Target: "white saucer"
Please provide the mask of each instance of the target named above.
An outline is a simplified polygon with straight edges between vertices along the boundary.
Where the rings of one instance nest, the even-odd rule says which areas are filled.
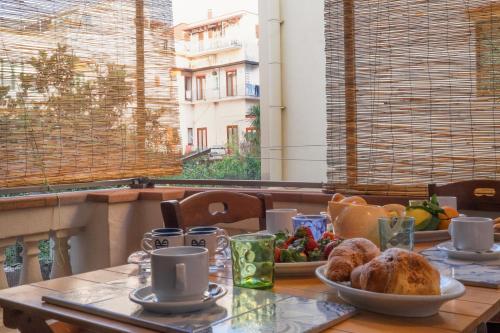
[[[495,243],[491,249],[486,251],[472,251],[458,250],[454,247],[452,242],[450,240],[449,242],[445,242],[438,245],[437,246],[438,249],[446,252],[449,258],[464,260],[474,261],[478,261],[493,260],[500,258],[500,243]]]
[[[152,293],[151,286],[144,287],[133,290],[129,295],[129,299],[134,302],[143,306],[144,309],[152,312],[161,313],[186,313],[201,310],[209,307],[226,294],[227,290],[224,286],[214,283],[209,283],[208,289],[205,293],[205,295],[202,299],[193,301],[158,301],[154,293]]]

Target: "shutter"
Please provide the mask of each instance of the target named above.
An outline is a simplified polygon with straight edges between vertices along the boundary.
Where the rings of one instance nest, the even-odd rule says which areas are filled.
[[[498,93],[500,84],[500,6],[494,1],[479,0],[461,1],[431,1],[385,0],[381,1],[325,0],[325,20],[327,95],[328,189],[358,193],[427,195],[427,183],[441,184],[473,179],[500,179],[500,118]]]
[[[1,82],[0,91],[0,187],[82,182],[143,176],[161,176],[180,172],[179,151],[177,89],[169,73],[174,64],[173,48],[164,49],[164,42],[174,46],[173,37],[171,5],[170,0],[116,0],[112,1],[78,0],[28,1],[4,0],[0,3]],[[13,76],[14,83],[12,87],[8,79]],[[162,72],[162,80],[154,79]]]

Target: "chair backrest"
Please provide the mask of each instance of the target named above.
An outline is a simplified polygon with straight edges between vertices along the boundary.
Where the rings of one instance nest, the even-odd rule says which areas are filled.
[[[494,180],[472,180],[468,181],[464,181],[438,186],[435,184],[429,184],[428,189],[430,195],[435,194],[439,196],[453,196],[457,197],[457,203],[458,209],[471,210],[494,211],[500,211],[500,181]]]
[[[231,223],[252,218],[259,218],[259,228],[263,231],[266,227],[265,221],[266,209],[273,209],[272,196],[269,194],[258,193],[255,196],[237,192],[217,190],[197,193],[179,202],[176,200],[165,201],[161,203],[161,209],[164,221],[165,227],[173,227],[184,228],[196,226],[207,226],[222,223]],[[220,211],[211,212],[211,205],[220,203],[223,209]]]

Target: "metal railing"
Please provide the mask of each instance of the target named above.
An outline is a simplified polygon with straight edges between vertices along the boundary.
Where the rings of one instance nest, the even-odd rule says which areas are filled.
[[[260,97],[260,86],[258,85],[247,83],[245,84],[246,92],[246,96],[256,97]]]
[[[157,185],[184,186],[207,186],[230,187],[245,187],[252,188],[271,187],[322,189],[327,184],[320,182],[304,182],[282,181],[248,180],[205,179],[164,179],[143,177],[141,178],[133,178],[82,183],[51,185],[3,188],[0,189],[0,195],[31,194],[35,194],[56,192],[80,190],[86,190],[112,188],[126,187],[131,188],[151,188]]]
[[[237,47],[242,47],[242,42],[238,39],[225,39],[227,38],[219,39],[211,39],[204,41],[199,42],[199,41],[194,42],[194,41],[187,45],[187,49],[189,53],[199,53],[218,50],[223,49]]]

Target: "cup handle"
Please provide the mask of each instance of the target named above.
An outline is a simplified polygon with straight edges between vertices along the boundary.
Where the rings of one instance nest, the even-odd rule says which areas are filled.
[[[453,233],[453,223],[450,223],[448,226],[448,232],[451,237]]]
[[[141,246],[143,251],[144,251],[150,254],[153,249],[154,249],[152,244],[151,243],[153,240],[150,238],[143,238]]]
[[[180,263],[176,264],[176,281],[175,288],[178,290],[182,291],[187,289],[186,283],[187,279],[186,274],[186,267],[184,263]]]
[[[225,235],[221,235],[217,236],[217,246],[218,246],[215,252],[220,254],[221,253],[222,253],[228,248],[229,244],[229,238]]]

